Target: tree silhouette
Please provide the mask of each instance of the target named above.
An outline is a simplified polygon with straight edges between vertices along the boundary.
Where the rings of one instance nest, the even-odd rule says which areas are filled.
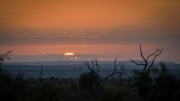
[[[86,62],[83,62],[88,68],[90,71],[89,73],[83,73],[80,78],[80,84],[82,84],[82,86],[85,85],[89,85],[88,87],[89,89],[94,88],[92,89],[97,89],[100,84],[106,80],[111,77],[115,74],[118,73],[116,67],[118,66],[116,65],[117,57],[114,62],[114,69],[112,73],[107,75],[104,77],[102,77],[99,75],[100,71],[100,67],[98,63],[97,64],[97,59],[93,59],[92,62],[92,66],[91,68],[89,64],[86,60]]]
[[[140,52],[142,59],[143,57],[144,63],[138,63],[133,60],[130,59],[131,61],[137,65],[141,65],[144,66],[143,71],[135,70],[132,71],[133,73],[138,75],[139,76],[134,78],[136,78],[136,84],[138,93],[141,97],[146,98],[149,96],[149,92],[151,91],[151,84],[149,82],[153,81],[152,80],[149,76],[149,73],[152,72],[154,73],[154,71],[150,68],[154,66],[154,62],[157,56],[158,56],[162,53],[163,49],[163,47],[161,50],[157,49],[154,53],[150,55],[145,58],[142,52],[142,49],[140,44]],[[153,60],[148,63],[148,59],[151,57],[153,57]]]
[[[154,62],[157,56],[158,56],[162,53],[163,49],[164,48],[160,49],[162,50],[158,49],[152,54],[148,56],[147,57],[147,58],[144,57],[141,46],[140,44],[140,49],[141,57],[143,58],[144,62],[145,63],[138,63],[131,59],[130,60],[137,65],[141,65],[144,66],[143,71],[133,70],[134,73],[139,74],[143,74],[148,75],[150,71],[152,72],[155,73],[151,70],[149,69],[152,69],[150,68],[154,66]],[[153,60],[149,63],[148,64],[148,59],[151,57],[153,57]]]
[[[8,54],[12,52],[13,51],[8,51],[7,53],[0,55],[0,67],[1,67],[2,66],[2,62],[6,59],[10,60],[10,57],[8,57]],[[1,68],[0,68],[0,72],[1,72]]]

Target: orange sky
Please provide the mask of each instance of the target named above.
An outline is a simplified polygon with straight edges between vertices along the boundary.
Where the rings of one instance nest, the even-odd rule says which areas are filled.
[[[100,30],[109,29],[109,30],[121,27],[125,28],[128,27],[137,28],[142,27],[146,28],[147,27],[156,27],[160,25],[175,23],[173,24],[179,24],[179,21],[174,19],[179,19],[179,15],[180,4],[179,0],[175,0],[171,1],[167,0],[136,0],[138,1],[132,0],[95,0],[97,1],[89,0],[75,0],[77,1],[71,0],[54,0],[50,1],[46,0],[41,0],[35,1],[29,0],[23,1],[25,0],[15,0],[11,1],[5,0],[1,0],[0,7],[1,7],[0,11],[1,27],[21,28],[25,28],[33,30],[61,30],[66,32],[68,30],[74,30],[80,32],[86,30],[92,30],[96,29]],[[169,20],[171,21],[164,21]]]
[[[97,53],[107,53],[112,54],[112,57],[123,55],[124,59],[129,60],[129,54],[126,58],[123,54],[132,53],[132,57],[137,55],[132,51],[135,45],[138,52],[139,45],[140,43],[145,45],[145,47],[163,47],[167,48],[165,56],[172,57],[169,59],[164,60],[167,61],[172,61],[180,63],[180,56],[174,54],[180,51],[179,43],[180,31],[179,27],[180,25],[180,1],[178,0],[117,0],[50,0],[52,1],[44,0],[25,0],[27,1],[21,0],[0,0],[0,44],[1,54],[4,53],[10,49],[14,51],[12,54],[31,53],[35,52],[36,53],[63,54],[70,51],[74,52],[78,54],[84,54],[84,57],[86,57],[86,52]],[[109,49],[107,45],[121,45],[121,47],[116,48],[113,46],[113,49]],[[83,48],[77,45],[87,45],[87,47],[82,49]],[[29,57],[26,61],[33,61]],[[63,47],[67,45],[68,49]],[[122,53],[118,53],[118,51],[122,51]],[[19,59],[20,62],[23,59]],[[103,47],[100,45],[105,45]]]

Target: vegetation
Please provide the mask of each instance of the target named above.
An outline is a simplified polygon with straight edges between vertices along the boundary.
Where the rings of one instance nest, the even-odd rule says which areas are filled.
[[[132,60],[131,61],[137,65],[144,65],[142,71],[136,70],[131,71],[136,75],[132,77],[135,82],[122,81],[122,76],[127,75],[124,71],[125,64],[116,64],[116,58],[114,64],[114,68],[111,74],[104,76],[106,77],[101,77],[99,73],[101,72],[100,67],[96,59],[92,61],[91,68],[88,62],[83,63],[88,67],[89,72],[81,74],[79,80],[71,79],[66,80],[58,79],[53,77],[44,79],[41,75],[43,74],[43,65],[40,71],[39,78],[37,79],[24,79],[25,73],[20,70],[15,79],[10,75],[3,72],[0,66],[0,101],[73,101],[130,101],[180,101],[180,82],[175,75],[171,74],[167,71],[166,67],[162,62],[160,70],[153,69],[155,58],[161,54],[162,50],[158,50],[154,53],[145,58],[142,53],[141,44],[140,48],[141,56],[145,62],[144,64],[140,64]],[[11,52],[7,52],[7,53],[0,56],[0,65],[6,59],[10,59],[7,55]],[[110,79],[113,75],[117,75],[119,77],[119,81],[115,81]],[[156,78],[153,82],[153,79],[150,79],[150,73],[156,74]],[[153,59],[149,65],[148,60],[151,56]],[[120,68],[120,70],[117,69],[118,65]]]
[[[167,71],[166,67],[162,62],[161,67],[161,71],[158,72],[158,77],[156,79],[154,84],[149,85],[149,89],[150,88],[147,92],[147,94],[146,99],[150,101],[179,101],[180,99],[180,81],[177,80],[175,75],[171,74]]]
[[[97,64],[97,59],[95,59],[95,63],[94,65],[94,60],[92,60],[92,66],[91,68],[88,62],[84,63],[86,62],[82,62],[87,66],[90,71],[91,72],[85,73],[83,73],[80,77],[79,84],[80,82],[80,88],[83,88],[96,90],[102,82],[103,82],[114,75],[115,73],[116,75],[117,71],[116,66],[117,68],[116,61],[118,59],[115,59],[114,64],[114,69],[112,73],[108,75],[104,76],[106,77],[102,77],[99,75],[100,69],[100,67],[98,63]],[[96,66],[96,70],[95,68]]]
[[[142,52],[142,49],[140,44],[140,49],[141,57],[143,58],[144,62],[145,63],[138,63],[130,59],[131,61],[137,65],[141,65],[144,66],[143,71],[133,70],[133,72],[139,75],[147,75],[148,76],[150,72],[154,73],[154,71],[150,69],[154,66],[154,62],[157,56],[158,56],[162,53],[163,49],[163,47],[161,50],[157,49],[154,53],[150,55],[146,58],[144,56]],[[153,57],[153,61],[152,59],[151,63],[147,63],[150,61],[148,61],[150,57]]]
[[[8,57],[8,54],[12,52],[13,51],[9,51],[5,54],[0,55],[0,66],[1,67],[3,63],[2,62],[6,59],[10,60],[10,57]],[[0,69],[0,73],[2,71],[1,68]]]
[[[168,73],[167,69],[166,71],[166,67],[162,62],[161,65],[161,70],[159,71],[156,69],[152,69],[150,68],[154,66],[154,62],[157,56],[158,56],[162,53],[163,49],[162,47],[162,50],[157,49],[154,53],[150,55],[146,58],[144,56],[142,52],[141,46],[140,44],[140,49],[141,57],[143,58],[144,62],[144,64],[140,63],[140,64],[130,59],[131,61],[137,65],[143,65],[144,67],[142,71],[135,70],[131,71],[135,74],[135,81],[136,79],[135,87],[137,87],[137,91],[139,96],[141,97],[146,101],[179,101],[180,99],[180,81],[177,80],[175,76],[175,75]],[[155,80],[154,83],[152,83],[153,81],[150,76],[150,72],[152,72],[155,76],[155,72],[158,75]],[[149,65],[148,60],[148,59],[153,56],[154,56],[153,59]]]
[[[142,71],[138,70],[134,70],[132,71],[135,75],[137,89],[140,96],[144,98],[146,98],[148,95],[149,90],[151,90],[151,87],[149,87],[150,82],[152,82],[152,80],[150,76],[150,72],[152,72],[154,75],[154,71],[155,70],[151,69],[154,65],[154,62],[157,56],[158,56],[162,53],[163,49],[162,47],[162,50],[157,49],[154,53],[150,55],[146,58],[144,56],[142,52],[142,49],[140,44],[140,49],[141,57],[143,58],[144,62],[145,63],[138,63],[130,59],[131,61],[137,65],[141,65],[145,67],[143,69]],[[153,57],[153,59],[150,64],[148,63],[148,59],[151,57]]]

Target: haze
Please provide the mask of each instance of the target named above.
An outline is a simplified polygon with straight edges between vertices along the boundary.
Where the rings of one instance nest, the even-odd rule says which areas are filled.
[[[125,61],[130,59],[137,60],[141,60],[139,49],[139,45],[142,44],[143,51],[146,56],[154,52],[158,48],[165,48],[161,55],[157,59],[157,61],[167,61],[180,63],[180,39],[180,1],[178,0],[112,0],[50,0],[52,1],[44,0],[33,1],[31,0],[15,0],[11,1],[7,0],[0,0],[0,54],[6,53],[8,50],[14,50],[10,55],[12,62],[17,61],[68,61],[66,60],[75,61],[84,61],[96,58],[103,61],[113,61],[117,56],[119,61]],[[70,56],[65,56],[66,52],[75,54]]]

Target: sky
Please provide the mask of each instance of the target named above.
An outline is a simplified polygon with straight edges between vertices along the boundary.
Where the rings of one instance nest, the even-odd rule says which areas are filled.
[[[134,60],[142,60],[139,49],[140,44],[142,44],[143,55],[148,56],[158,49],[164,49],[161,55],[155,60],[160,61],[180,63],[180,27],[180,0],[50,0],[0,0],[0,54],[6,53],[8,51],[12,50],[13,52],[9,54],[11,58],[10,62],[37,61],[82,61],[91,60],[96,58],[101,61],[112,61],[117,57],[119,61],[128,61],[130,58]],[[67,53],[73,53],[70,55],[64,55]]]

